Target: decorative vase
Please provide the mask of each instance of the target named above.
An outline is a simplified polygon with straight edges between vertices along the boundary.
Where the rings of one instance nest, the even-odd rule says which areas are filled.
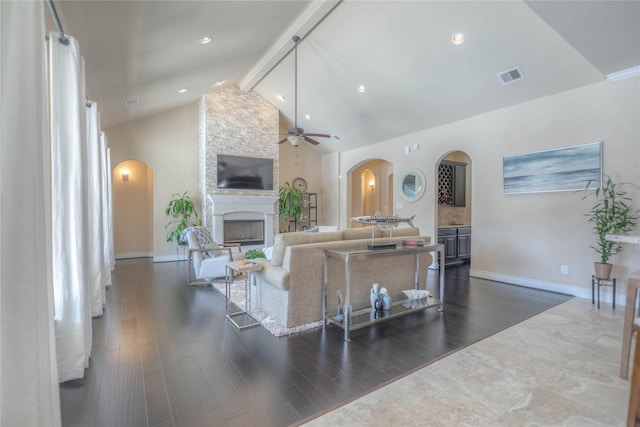
[[[384,295],[382,301],[383,299],[383,309],[386,310],[390,310],[392,305],[392,300],[389,294],[388,293]]]
[[[605,263],[595,262],[594,263],[595,274],[596,278],[607,280],[610,278],[612,268],[612,264],[608,263]]]
[[[370,299],[371,307],[375,309],[376,307],[376,302],[378,299],[378,290],[379,286],[376,282],[375,285],[374,283],[370,292]]]

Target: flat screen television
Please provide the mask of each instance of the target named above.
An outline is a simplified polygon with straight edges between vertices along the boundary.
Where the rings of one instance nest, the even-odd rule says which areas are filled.
[[[245,157],[241,156],[225,155],[217,154],[217,188],[226,189],[246,189],[273,190],[273,159]]]

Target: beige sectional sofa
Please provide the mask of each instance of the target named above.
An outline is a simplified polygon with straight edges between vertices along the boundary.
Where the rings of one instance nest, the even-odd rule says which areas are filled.
[[[268,314],[282,326],[290,328],[322,319],[322,261],[324,249],[366,249],[367,244],[371,243],[372,227],[364,227],[336,231],[311,233],[299,232],[278,234],[275,239],[271,261],[259,260],[263,265],[263,271],[255,272],[256,288],[252,299],[257,308]],[[402,289],[413,289],[414,279],[414,257],[410,256],[380,257],[374,260],[362,260],[351,262],[351,302],[354,310],[369,306],[370,289],[373,283],[379,283],[387,288],[394,300],[404,297]],[[336,313],[336,290],[344,288],[344,265],[340,260],[328,259],[328,301],[329,313]],[[423,239],[427,244],[431,241],[430,237],[420,236],[419,229],[409,227],[392,229],[392,240],[397,242],[408,237]],[[427,269],[432,260],[430,253],[421,253],[420,258],[420,287],[424,288]],[[380,243],[389,241],[389,230],[375,228],[376,242]]]

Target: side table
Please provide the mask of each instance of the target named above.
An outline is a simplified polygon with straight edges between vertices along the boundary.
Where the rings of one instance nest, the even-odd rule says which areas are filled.
[[[613,303],[612,308],[616,309],[615,308],[616,290],[616,278],[603,279],[599,278],[592,274],[592,304],[596,303],[595,302],[595,288],[597,285],[597,308],[600,309],[600,286],[609,286],[613,288],[612,299]]]
[[[241,260],[239,261],[231,261],[226,264],[225,286],[226,302],[225,306],[226,312],[226,317],[236,328],[240,330],[251,327],[260,325],[260,322],[250,314],[249,309],[251,302],[251,295],[249,281],[252,272],[262,270],[262,265],[258,263],[247,260]],[[244,273],[245,289],[245,309],[231,313],[229,305],[233,272],[238,273]],[[240,322],[236,321],[237,318]]]
[[[627,291],[625,311],[623,323],[622,349],[621,356],[621,362],[620,377],[627,380],[631,354],[631,346],[634,333],[634,328],[633,323],[637,315],[636,310],[636,304],[638,291],[640,288],[640,271],[630,273],[627,283]]]

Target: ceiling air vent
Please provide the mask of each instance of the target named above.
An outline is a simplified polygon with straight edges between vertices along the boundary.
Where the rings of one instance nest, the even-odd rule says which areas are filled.
[[[523,76],[518,66],[513,69],[498,73],[497,75],[503,85],[509,84],[515,81],[523,79]]]
[[[125,106],[128,107],[132,107],[138,105],[140,101],[139,98],[133,98],[125,101]]]

